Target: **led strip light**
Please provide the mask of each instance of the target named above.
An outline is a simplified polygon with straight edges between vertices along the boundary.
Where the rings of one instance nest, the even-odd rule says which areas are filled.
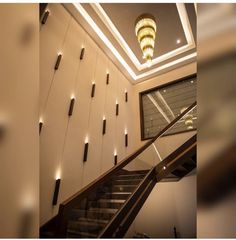
[[[78,11],[92,28],[103,42],[110,50],[114,55],[117,59],[127,71],[133,79],[134,80],[138,80],[142,78],[147,77],[152,74],[156,73],[167,68],[190,59],[196,57],[196,52],[176,60],[169,63],[163,65],[159,67],[146,72],[138,75],[137,76],[131,68],[123,58],[118,51],[109,40],[98,26],[83,7],[80,3],[73,3],[73,4]]]

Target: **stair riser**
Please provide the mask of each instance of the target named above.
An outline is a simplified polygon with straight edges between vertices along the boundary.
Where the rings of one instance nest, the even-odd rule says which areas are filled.
[[[92,208],[93,207],[100,208],[109,208],[116,209],[114,208],[118,209],[124,204],[122,203],[117,203],[101,202],[95,202],[91,203]]]
[[[114,180],[112,183],[112,185],[137,185],[142,181],[140,180],[136,180],[138,179],[134,180],[127,180],[129,181],[121,180]]]
[[[110,220],[113,215],[113,213],[105,212],[99,212],[87,211],[73,210],[73,213],[71,213],[70,219],[76,221],[77,219],[78,221],[80,217],[88,218],[93,219]]]
[[[106,194],[102,197],[105,199],[121,199],[125,200],[131,195],[129,194]]]
[[[138,187],[136,186],[128,186],[122,185],[124,186],[114,186],[111,188],[111,192],[132,192]]]
[[[89,225],[83,224],[79,224],[80,223],[76,224],[69,224],[68,227],[69,231],[70,229],[83,232],[87,232],[95,234],[97,234],[103,229],[105,225],[93,225],[87,224]]]

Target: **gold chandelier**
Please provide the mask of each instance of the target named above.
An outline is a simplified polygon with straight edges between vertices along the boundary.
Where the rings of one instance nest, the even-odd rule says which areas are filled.
[[[153,57],[155,41],[156,31],[156,23],[155,19],[152,15],[148,14],[142,14],[142,15],[138,17],[135,23],[135,32],[138,39],[139,44],[143,54],[143,59],[145,59],[149,67],[151,65],[151,61]]]

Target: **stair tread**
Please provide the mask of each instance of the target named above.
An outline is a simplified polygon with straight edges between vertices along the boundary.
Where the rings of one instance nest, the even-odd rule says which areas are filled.
[[[80,217],[78,221],[90,222],[94,222],[104,224],[106,224],[110,221],[106,220],[99,219],[87,218],[81,217],[81,219]]]
[[[113,179],[113,181],[123,181],[127,182],[134,181],[140,181],[143,179]]]
[[[84,232],[72,229],[68,229],[67,232],[70,233],[78,235],[80,235],[90,238],[95,238],[98,236],[96,234],[88,233],[89,232]]]
[[[132,192],[111,192],[109,193],[105,193],[106,195],[110,195],[119,194],[117,195],[122,194],[132,194]]]
[[[99,221],[99,219],[89,219],[89,220],[85,218],[83,219],[79,218],[81,219],[75,220],[70,220],[69,223],[73,225],[74,224],[89,226],[97,226],[102,227],[106,224],[107,224],[108,221],[104,222],[103,221]],[[71,228],[71,225],[69,225],[70,227],[68,228]]]
[[[98,212],[104,212],[109,213],[107,212],[111,213],[115,213],[118,209],[114,208],[90,208],[89,211]]]
[[[119,199],[102,199],[98,200],[98,202],[102,202],[115,203],[123,203],[127,200]]]

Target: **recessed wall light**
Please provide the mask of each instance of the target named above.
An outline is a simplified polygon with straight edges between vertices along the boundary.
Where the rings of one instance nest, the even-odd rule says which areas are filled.
[[[180,44],[181,42],[180,38],[179,40],[178,38],[176,41],[177,44]]]

